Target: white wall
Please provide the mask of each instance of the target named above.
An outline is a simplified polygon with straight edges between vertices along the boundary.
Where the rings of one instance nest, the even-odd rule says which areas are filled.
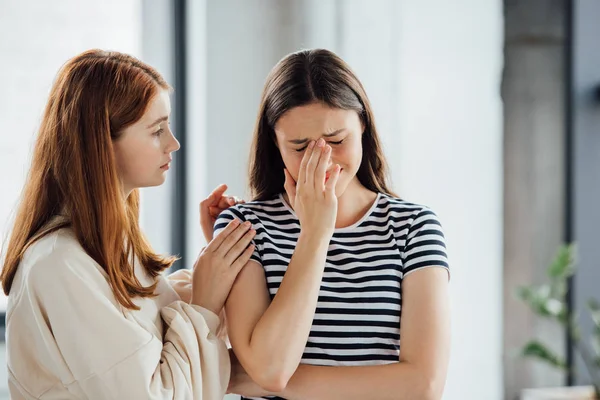
[[[400,192],[410,198],[429,205],[439,214],[446,231],[452,266],[453,347],[445,399],[503,399],[502,376],[502,192],[503,172],[502,111],[500,88],[503,59],[503,19],[502,2],[498,0],[466,0],[447,2],[430,1],[404,1],[400,7],[399,24],[398,114],[399,130],[394,147],[397,159],[394,174]]]
[[[8,232],[29,165],[33,142],[53,80],[62,64],[75,55],[90,48],[101,48],[119,50],[139,56],[141,49],[141,0],[106,0],[101,2],[74,0],[48,1],[43,0],[0,0],[0,74],[3,80],[3,91],[0,97],[0,120],[3,124],[0,136],[0,236],[3,242]],[[0,296],[0,310],[5,308],[5,296]]]
[[[326,47],[338,52],[354,69],[363,82],[371,100],[390,164],[395,190],[409,200],[429,205],[438,213],[445,227],[452,267],[451,293],[453,326],[452,355],[445,399],[503,399],[501,346],[502,290],[502,112],[500,87],[503,58],[503,13],[501,0],[461,0],[450,2],[439,0],[318,1],[306,0],[284,3],[274,0],[221,0],[208,3],[207,44],[207,129],[205,133],[208,144],[206,191],[221,182],[229,183],[233,193],[243,194],[246,190],[248,148],[262,85],[270,68],[287,53],[306,47]]]
[[[142,23],[140,40],[141,52],[140,58],[159,71],[166,81],[173,87],[175,86],[174,34],[173,21],[174,8],[171,0],[139,0],[141,4],[140,8]],[[165,182],[162,186],[141,189],[140,225],[148,239],[158,253],[165,254],[171,254],[171,238],[172,234],[171,219],[171,209],[173,198],[174,183],[173,174],[177,165],[170,172]],[[176,107],[174,99],[175,95],[171,95],[172,112],[171,119],[171,126],[176,137],[178,128],[175,123],[173,113]]]

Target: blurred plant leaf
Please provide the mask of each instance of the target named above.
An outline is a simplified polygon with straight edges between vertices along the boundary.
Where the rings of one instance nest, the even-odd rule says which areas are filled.
[[[561,281],[566,279],[574,274],[575,266],[574,253],[575,255],[575,249],[574,245],[562,245],[558,250],[556,255],[554,259],[549,267],[547,272],[549,277],[553,280],[557,280]]]
[[[520,287],[517,293],[520,298],[530,307],[533,312],[539,316],[558,319],[557,320],[563,324],[566,324],[567,316],[567,306],[563,300],[551,297],[551,290],[549,285],[542,285],[535,287]]]
[[[587,304],[590,311],[591,317],[594,323],[595,327],[598,332],[600,332],[600,305],[597,300],[593,299],[589,299]]]
[[[574,244],[561,245],[546,272],[549,279],[548,284],[523,286],[517,290],[517,295],[537,316],[554,319],[562,324],[571,332],[573,348],[577,351],[587,369],[599,398],[600,398],[600,302],[594,299],[588,301],[587,306],[594,324],[594,328],[591,337],[583,338],[579,323],[579,317],[576,312],[569,313],[567,308],[568,280],[575,273],[576,265],[576,249]],[[562,370],[570,369],[565,360],[540,341],[533,339],[523,347],[521,354],[525,357],[536,359]],[[571,369],[575,370],[575,365],[571,365]]]
[[[573,315],[570,322],[569,327],[570,325],[570,331],[572,338],[575,343],[579,342],[581,339],[581,331],[578,325],[577,316]]]
[[[562,358],[557,355],[544,344],[536,340],[532,340],[524,346],[522,352],[522,356],[527,357],[533,358],[548,363],[553,366],[560,369],[564,370],[568,369],[566,363]]]
[[[590,311],[591,317],[594,324],[594,328],[592,334],[591,343],[594,350],[594,363],[596,368],[600,368],[600,303],[595,299],[589,299],[587,304]]]

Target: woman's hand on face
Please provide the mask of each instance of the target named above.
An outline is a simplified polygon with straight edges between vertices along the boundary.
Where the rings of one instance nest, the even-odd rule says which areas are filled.
[[[191,303],[201,306],[217,314],[221,311],[237,275],[250,259],[254,249],[251,242],[256,233],[249,222],[241,223],[237,218],[228,224],[226,228],[217,235],[201,252],[194,266],[192,281],[192,296]]]
[[[318,142],[310,141],[301,163],[297,183],[288,171],[284,169],[285,177],[284,186],[290,202],[300,221],[301,229],[317,235],[322,235],[326,237],[331,237],[335,228],[335,224],[337,213],[337,200],[335,189],[340,173],[340,167],[337,163],[331,171],[328,179],[326,179],[327,170],[330,169],[331,148],[322,138]]]
[[[223,184],[215,188],[211,194],[200,203],[200,223],[206,242],[209,243],[213,238],[213,229],[216,219],[221,212],[234,205],[246,202],[234,196],[228,196],[224,194],[227,189],[227,185]]]

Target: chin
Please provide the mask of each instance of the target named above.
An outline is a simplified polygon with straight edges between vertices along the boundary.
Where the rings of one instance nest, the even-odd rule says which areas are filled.
[[[163,176],[163,177],[147,182],[143,185],[140,187],[154,187],[161,186],[166,181],[166,177]]]

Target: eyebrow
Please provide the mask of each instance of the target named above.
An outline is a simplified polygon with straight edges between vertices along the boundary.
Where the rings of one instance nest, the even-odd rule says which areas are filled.
[[[329,138],[337,135],[343,131],[345,130],[343,129],[339,129],[331,133],[327,133],[322,135],[322,137],[327,138]],[[297,139],[289,140],[290,143],[295,144],[303,144],[307,142],[309,140],[306,138],[302,139]]]
[[[168,116],[164,116],[159,118],[158,119],[146,127],[149,128],[153,127],[162,122],[168,120]]]

